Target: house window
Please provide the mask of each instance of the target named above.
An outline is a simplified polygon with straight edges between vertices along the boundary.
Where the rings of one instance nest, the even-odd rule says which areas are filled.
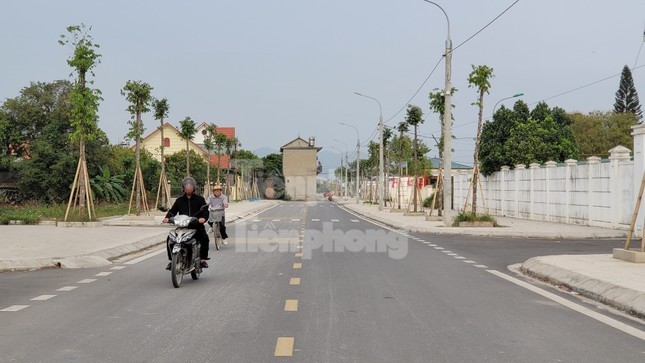
[[[170,139],[168,138],[164,138],[164,143],[163,141],[164,147],[170,147]]]

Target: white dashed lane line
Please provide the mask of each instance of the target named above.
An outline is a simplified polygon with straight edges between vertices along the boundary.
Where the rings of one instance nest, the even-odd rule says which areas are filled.
[[[113,270],[120,270],[125,268],[127,266],[115,266],[110,268]]]
[[[55,291],[70,291],[75,289],[79,287],[77,286],[67,286],[60,288]]]
[[[82,284],[86,284],[91,283],[97,280],[98,279],[84,279],[82,280],[77,282],[77,283]]]
[[[14,312],[22,310],[30,306],[31,305],[13,305],[4,309],[0,310],[0,312]]]
[[[114,272],[100,272],[93,276],[98,277],[102,277],[111,275]]]
[[[36,301],[43,301],[48,300],[52,298],[58,296],[56,295],[43,295],[36,297],[29,300]]]

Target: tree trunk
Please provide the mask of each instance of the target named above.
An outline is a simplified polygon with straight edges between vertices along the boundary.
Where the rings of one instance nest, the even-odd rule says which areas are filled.
[[[140,215],[141,209],[141,190],[139,173],[140,169],[140,139],[139,134],[141,119],[141,112],[137,111],[136,114],[136,125],[135,125],[137,132],[135,146],[135,173],[134,177],[136,181],[135,180],[136,208],[136,216]]]
[[[161,159],[161,173],[162,177],[159,179],[163,181],[163,182],[167,182],[167,178],[165,176],[165,172],[164,143],[164,131],[163,127],[164,125],[163,118],[161,118],[161,130],[160,128],[161,136],[161,143],[160,147]],[[166,191],[167,186],[165,185],[160,185],[160,189],[162,190],[161,202],[162,206],[166,207],[167,206],[166,199]]]
[[[85,178],[85,172],[81,166],[81,172],[79,175],[78,183],[79,209],[79,216],[83,216],[85,211],[86,205],[86,183],[89,183]],[[83,162],[85,159],[85,143],[82,137],[80,141],[79,152],[79,162],[85,165]]]
[[[480,91],[479,100],[478,128],[477,129],[476,141],[474,154],[473,173],[473,189],[472,210],[474,215],[478,214],[477,213],[477,191],[479,174],[478,159],[478,154],[481,134],[483,113],[483,102],[484,90]]]
[[[189,141],[190,140],[186,139],[186,175],[187,177],[190,176],[189,163]]]
[[[418,176],[418,172],[417,151],[417,125],[414,125],[414,144],[413,148],[414,148],[413,152],[414,164],[414,174],[415,172],[414,181],[414,190],[413,188],[414,194],[413,200],[414,206],[414,212],[417,212],[417,202]]]

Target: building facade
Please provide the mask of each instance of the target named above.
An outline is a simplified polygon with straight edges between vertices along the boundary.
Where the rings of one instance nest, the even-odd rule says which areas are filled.
[[[285,194],[293,200],[314,200],[316,196],[316,176],[322,171],[322,167],[318,161],[317,154],[322,148],[315,146],[315,138],[310,137],[308,141],[298,137],[280,148],[283,158],[283,172],[285,183]]]

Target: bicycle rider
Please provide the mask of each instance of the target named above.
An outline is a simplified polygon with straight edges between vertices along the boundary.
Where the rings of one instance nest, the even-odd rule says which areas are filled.
[[[222,218],[219,224],[220,228],[220,234],[224,245],[227,245],[227,240],[228,236],[226,232],[225,219],[225,208],[228,208],[228,200],[227,196],[222,193],[222,187],[219,183],[213,186],[213,194],[209,196],[206,202],[209,206],[209,211],[221,211],[222,215]],[[209,224],[212,228],[213,222],[209,221]]]

